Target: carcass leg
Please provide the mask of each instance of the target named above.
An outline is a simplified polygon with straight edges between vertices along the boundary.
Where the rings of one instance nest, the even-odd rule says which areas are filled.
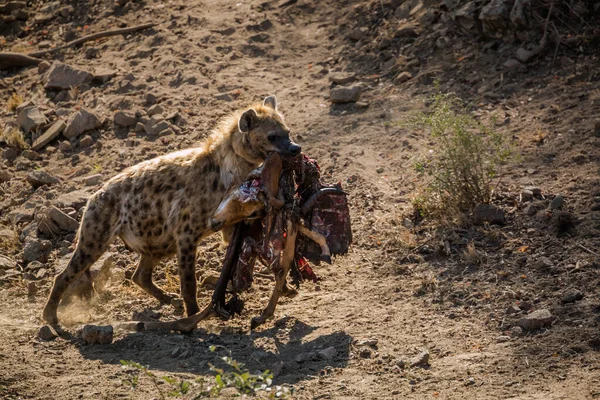
[[[286,283],[286,279],[293,262],[294,262],[296,239],[297,233],[296,226],[289,220],[287,220],[287,236],[282,256],[279,270],[275,272],[276,276],[276,284],[268,304],[259,317],[253,318],[251,322],[251,330],[262,324],[273,315],[280,296],[285,294]]]
[[[326,262],[330,265],[332,263],[330,250],[327,244],[326,240],[324,236],[318,233],[307,228],[300,223],[297,226],[299,233],[300,233],[317,243],[321,248],[322,253],[321,256],[321,260]]]

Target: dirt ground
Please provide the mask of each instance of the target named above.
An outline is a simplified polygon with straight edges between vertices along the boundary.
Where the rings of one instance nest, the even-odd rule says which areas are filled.
[[[12,178],[0,184],[0,253],[17,261],[17,267],[0,273],[0,397],[10,399],[160,399],[160,393],[145,376],[134,390],[122,381],[128,377],[119,360],[132,360],[148,367],[153,373],[192,380],[213,375],[209,364],[218,365],[226,350],[210,351],[210,345],[222,346],[252,371],[274,370],[276,384],[290,388],[295,399],[600,399],[600,76],[597,47],[590,43],[549,50],[531,63],[510,69],[503,65],[516,45],[499,39],[482,42],[453,28],[444,32],[444,17],[435,22],[418,13],[402,20],[393,9],[402,2],[378,1],[137,1],[59,1],[73,9],[33,23],[44,2],[27,1],[29,29],[0,36],[2,51],[26,51],[63,43],[84,34],[150,22],[158,25],[140,32],[93,41],[48,57],[88,71],[108,70],[115,73],[106,83],[83,84],[78,90],[46,90],[37,66],[0,72],[0,96],[4,105],[14,91],[40,107],[51,120],[82,107],[94,111],[104,120],[102,126],[89,132],[93,144],[86,146],[74,138],[71,151],[59,151],[59,138],[37,152],[40,158],[5,160],[0,165]],[[64,266],[71,252],[72,232],[49,238],[52,247],[34,270],[22,257],[23,244],[19,237],[31,219],[17,217],[18,211],[92,193],[100,184],[86,186],[83,178],[99,173],[104,181],[130,165],[170,151],[191,147],[206,137],[218,119],[271,93],[277,96],[281,110],[304,152],[319,161],[325,182],[341,182],[350,195],[354,240],[350,253],[315,269],[322,281],[302,284],[298,297],[280,301],[274,320],[252,333],[248,321],[265,307],[273,282],[260,276],[247,294],[244,313],[227,322],[206,320],[191,334],[117,332],[111,345],[87,345],[75,333],[84,323],[109,324],[143,318],[174,319],[181,311],[150,298],[129,280],[139,257],[117,242],[111,247],[111,276],[103,292],[89,303],[76,302],[58,310],[62,323],[72,335],[45,342],[37,338],[43,306],[55,272]],[[497,129],[509,136],[518,156],[506,169],[493,201],[507,212],[507,225],[441,227],[434,221],[415,221],[411,203],[422,183],[413,168],[415,161],[435,148],[428,136],[401,123],[426,108],[426,97],[435,90],[435,79],[443,91],[457,92],[478,118],[496,117]],[[182,131],[155,138],[112,123],[116,110],[147,111],[156,101],[166,113],[179,112],[174,122]],[[359,103],[333,104],[328,100],[333,75],[352,73],[364,89]],[[216,235],[201,244],[196,268],[200,279],[216,275],[225,249]],[[544,309],[553,314],[551,326],[524,332],[515,322],[529,312]],[[175,259],[163,262],[155,274],[159,285],[178,291]],[[25,178],[32,170],[43,170],[61,181],[34,190]],[[531,185],[541,188],[537,213],[529,215],[521,191]],[[566,200],[561,212],[550,212],[545,208],[558,193]],[[410,367],[411,359],[424,351],[430,355],[428,365]],[[2,106],[0,122],[15,121],[16,115]],[[199,291],[200,305],[207,303],[212,291],[206,286]],[[315,352],[334,346],[334,357],[314,357]],[[402,27],[416,29],[407,38],[393,34]],[[397,78],[401,71],[412,72],[408,81]],[[476,260],[467,250],[469,244],[475,248]],[[37,292],[27,291],[34,280]]]

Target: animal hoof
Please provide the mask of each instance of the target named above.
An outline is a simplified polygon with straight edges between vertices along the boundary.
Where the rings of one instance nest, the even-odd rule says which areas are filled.
[[[332,264],[332,259],[330,255],[321,255],[320,259],[330,265]]]

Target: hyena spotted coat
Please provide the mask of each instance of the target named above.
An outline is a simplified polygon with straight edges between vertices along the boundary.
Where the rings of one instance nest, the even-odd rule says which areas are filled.
[[[168,302],[174,297],[155,285],[152,280],[153,269],[162,258],[177,254],[181,288],[187,316],[199,312],[196,296],[197,288],[195,269],[196,248],[199,241],[213,232],[209,225],[209,219],[230,189],[238,186],[252,170],[262,163],[270,152],[278,152],[284,155],[297,155],[302,148],[290,140],[289,130],[277,108],[275,96],[268,96],[263,102],[233,114],[222,122],[208,139],[199,147],[168,154],[133,166],[110,180],[89,199],[79,228],[76,249],[66,268],[57,275],[43,312],[44,321],[53,324],[58,324],[57,310],[61,297],[71,282],[88,270],[118,235],[128,247],[142,256],[131,280],[162,302]]]

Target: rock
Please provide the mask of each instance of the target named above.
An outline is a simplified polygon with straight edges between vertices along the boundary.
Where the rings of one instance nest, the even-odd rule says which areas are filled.
[[[355,344],[358,346],[363,346],[376,347],[378,343],[378,339],[376,338],[364,338],[366,339],[362,339],[355,341]]]
[[[92,81],[93,81],[100,84],[104,84],[111,80],[115,75],[116,77],[116,71],[104,68],[100,68],[96,70],[95,70],[92,77]],[[87,57],[87,50],[86,52],[86,59]],[[92,57],[90,58],[94,58],[96,57]]]
[[[522,47],[521,47],[517,49],[515,56],[517,60],[523,63],[526,63],[532,59],[536,54],[535,52],[526,49]]]
[[[17,264],[17,262],[11,258],[7,256],[0,254],[0,271],[16,268]]]
[[[59,145],[59,150],[64,153],[68,153],[72,152],[72,146],[70,142],[68,141],[61,141]]]
[[[541,188],[534,186],[528,186],[523,189],[529,191],[535,196],[540,196],[542,195],[542,191]]]
[[[332,346],[319,351],[317,352],[318,357],[324,360],[330,361],[334,359],[337,354],[337,352],[336,348]]]
[[[518,28],[528,28],[529,26],[524,10],[524,0],[515,0],[512,9],[510,13],[510,19],[514,26]]]
[[[78,112],[71,116],[67,122],[66,128],[64,131],[63,135],[69,139],[77,137],[88,130],[95,129],[101,126],[102,122],[99,117],[95,114],[84,109],[78,110]]]
[[[356,74],[354,73],[336,73],[329,76],[329,81],[336,84],[341,85],[345,85],[353,82],[356,78]]]
[[[175,358],[179,356],[182,352],[183,351],[182,347],[176,346],[171,353],[171,357]]]
[[[404,72],[401,72],[395,77],[393,81],[395,85],[401,84],[413,78],[413,74],[407,71],[402,71]]]
[[[397,359],[395,363],[396,365],[399,369],[403,369],[406,368],[407,364],[407,362],[406,361],[402,359]]]
[[[394,36],[394,37],[399,38],[410,38],[417,37],[418,35],[414,28],[410,27],[403,27],[395,31]]]
[[[541,328],[546,327],[551,325],[554,318],[548,309],[540,309],[533,312],[522,318],[517,321],[516,325],[526,331],[533,331]]]
[[[13,161],[18,157],[18,153],[15,149],[11,148],[7,148],[2,151],[2,158],[8,161]]]
[[[29,106],[20,111],[17,118],[17,122],[19,126],[25,133],[29,133],[30,131],[35,130],[40,126],[46,124],[47,120],[45,116],[41,113],[37,107],[33,106]]]
[[[23,249],[23,259],[28,262],[37,261],[41,259],[45,259],[50,252],[52,246],[50,241],[46,240],[30,239],[26,243]]]
[[[171,127],[172,126],[159,115],[155,115],[143,126],[147,134],[152,135],[157,135]]]
[[[56,224],[61,230],[69,232],[74,232],[78,230],[79,225],[78,221],[64,213],[56,207],[53,206],[48,208],[47,213],[48,217],[53,220]]]
[[[0,183],[6,182],[12,179],[13,177],[13,176],[9,171],[5,170],[0,170]]]
[[[96,174],[84,178],[84,184],[87,186],[93,186],[97,185],[102,182],[102,178],[103,178],[102,174]]]
[[[560,195],[556,195],[549,205],[550,210],[556,210],[561,209],[564,203],[564,198]]]
[[[523,201],[528,201],[533,200],[533,192],[529,190],[525,189],[521,191],[521,197]]]
[[[55,184],[60,182],[59,179],[45,172],[40,170],[36,170],[29,173],[26,178],[28,182],[33,186],[31,187],[37,188],[44,185],[50,185]]]
[[[136,134],[145,133],[145,125],[143,123],[139,122],[137,122],[136,126],[134,131]]]
[[[55,202],[57,206],[64,209],[67,208],[73,208],[78,210],[86,204],[87,200],[91,194],[83,190],[78,190],[71,192],[62,194],[57,198]]]
[[[44,133],[34,141],[32,146],[32,150],[36,151],[41,149],[53,140],[60,135],[60,133],[64,130],[66,126],[65,122],[61,119],[59,119],[47,129],[45,133]]]
[[[573,303],[575,302],[583,299],[584,295],[580,290],[576,289],[573,289],[566,291],[561,300],[563,304]]]
[[[429,360],[430,354],[426,351],[425,351],[410,359],[410,367],[424,367],[428,365],[429,364]]]
[[[489,204],[478,204],[473,210],[473,222],[476,224],[482,224],[485,222],[492,224],[497,224],[501,225],[505,224],[505,218],[504,211],[500,208],[496,206]]]
[[[330,96],[330,100],[334,103],[342,103],[355,102],[359,100],[362,92],[362,86],[358,85],[346,86],[342,86],[336,87],[331,90]]]
[[[136,124],[137,123],[137,119],[134,114],[124,111],[117,111],[114,115],[114,121],[115,125],[126,127],[132,126]]]
[[[49,341],[54,339],[58,337],[57,333],[51,326],[47,325],[43,325],[39,330],[37,334],[37,337],[41,340],[45,341]]]
[[[596,120],[594,128],[594,133],[596,137],[600,137],[600,120]]]
[[[492,0],[483,6],[479,15],[479,19],[482,23],[484,32],[489,34],[493,34],[506,29],[509,15],[513,4],[513,0]]]
[[[38,289],[35,281],[28,281],[26,285],[28,294],[28,296],[33,296],[37,293]]]
[[[509,336],[503,335],[496,337],[496,342],[499,343],[503,343],[507,342],[511,340],[511,337]]]
[[[531,216],[535,215],[537,212],[537,207],[533,204],[529,204],[525,207],[524,212],[526,215]]]
[[[454,18],[456,23],[466,30],[469,31],[473,30],[476,26],[476,16],[477,6],[474,1],[470,1],[465,4],[457,10],[454,14]]]
[[[250,354],[250,358],[260,363],[262,363],[268,359],[271,355],[271,354],[263,350],[256,350]]]
[[[25,242],[32,238],[37,238],[38,226],[36,222],[31,222],[22,230],[20,235],[19,238],[22,242]],[[34,210],[31,210],[31,215],[30,213],[31,218],[29,220],[30,222],[33,218],[33,214]]]
[[[220,93],[222,94],[217,94],[215,95],[215,99],[229,102],[233,101],[233,99],[230,94],[226,93]]]
[[[86,135],[80,140],[80,144],[79,142],[81,148],[86,148],[91,146],[95,143],[94,142],[91,136],[87,135]]]
[[[89,344],[108,344],[112,343],[113,339],[113,327],[110,325],[104,326],[88,325],[84,325],[81,332],[81,336],[84,341]]]
[[[512,305],[507,308],[506,313],[507,315],[511,315],[520,313],[522,311],[519,307],[515,305]]]
[[[372,358],[373,354],[373,352],[370,348],[366,347],[363,347],[359,352],[359,356],[362,358],[368,359]]]
[[[523,64],[516,59],[510,58],[512,59],[509,59],[503,63],[503,67],[507,69],[508,70],[517,70],[523,67]]]
[[[350,40],[357,41],[358,41],[367,35],[368,31],[368,28],[364,27],[363,27],[352,30],[347,36]]]
[[[148,109],[147,115],[150,117],[151,117],[158,114],[163,114],[164,112],[164,111],[163,107],[158,104],[156,104],[154,105]]]
[[[371,103],[363,101],[359,101],[355,103],[354,106],[357,109],[365,109],[369,107]]]
[[[76,87],[84,83],[92,80],[93,76],[89,72],[74,68],[66,64],[58,62],[55,62],[51,67],[48,73],[45,86],[46,89],[60,89],[67,90],[72,87]]]
[[[183,299],[179,298],[173,298],[171,301],[171,305],[176,309],[183,309],[184,307]]]
[[[43,74],[45,72],[50,69],[51,65],[49,62],[44,60],[38,64],[38,72],[39,74]]]

